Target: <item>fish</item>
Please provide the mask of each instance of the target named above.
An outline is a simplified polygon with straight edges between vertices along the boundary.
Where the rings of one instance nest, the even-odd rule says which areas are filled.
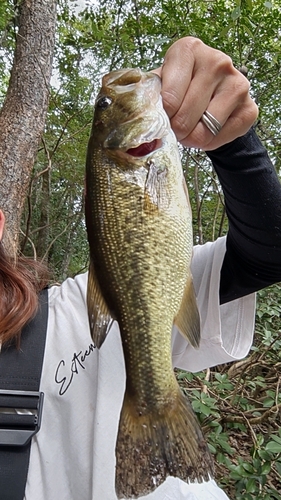
[[[191,209],[177,142],[161,100],[161,78],[152,72],[144,72],[138,68],[126,68],[113,71],[103,76],[101,88],[95,102],[94,118],[88,146],[86,164],[86,222],[90,252],[90,259],[87,294],[87,304],[91,334],[95,345],[101,349],[113,321],[119,324],[126,370],[126,386],[116,444],[116,467],[115,486],[117,498],[137,498],[153,491],[170,475],[187,482],[201,482],[213,476],[213,462],[199,424],[190,403],[179,387],[172,364],[171,345],[171,332],[174,324],[193,347],[198,348],[200,340],[200,322],[190,269],[193,245]]]

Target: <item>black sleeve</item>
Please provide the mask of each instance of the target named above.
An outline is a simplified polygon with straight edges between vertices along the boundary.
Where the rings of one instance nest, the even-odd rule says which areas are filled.
[[[207,154],[211,160],[216,171],[224,193],[226,210],[229,223],[227,239],[226,253],[221,271],[220,292],[220,302],[224,303],[253,292],[277,282],[281,281],[281,186],[274,168],[268,156],[266,151],[252,128],[246,135]]]

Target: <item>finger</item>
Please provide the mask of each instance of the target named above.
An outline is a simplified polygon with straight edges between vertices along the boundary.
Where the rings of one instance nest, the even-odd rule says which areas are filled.
[[[222,129],[217,136],[214,136],[200,120],[194,128],[191,133],[180,139],[181,143],[189,147],[199,147],[202,149],[212,148],[213,149],[224,142],[229,142],[235,138],[244,134],[256,120],[258,113],[258,109],[256,105],[249,95],[249,84],[248,80],[239,74],[239,78],[226,78],[218,87],[206,108],[222,125]]]
[[[219,92],[225,81],[234,81],[239,73],[233,66],[231,58],[219,51],[207,46],[197,39],[192,38],[182,39],[182,43],[178,45],[178,50],[180,50],[180,57],[175,50],[168,51],[163,70],[167,67],[167,75],[164,86],[162,82],[162,89],[164,104],[169,110],[169,104],[172,111],[168,112],[171,119],[172,127],[179,141],[182,141],[195,128],[205,110],[208,109],[210,102],[214,95]],[[176,70],[168,73],[171,68],[173,64]],[[177,43],[170,48],[174,49],[177,45]],[[171,95],[176,98],[173,101]],[[169,95],[170,103],[168,100],[167,95]],[[230,92],[232,96],[232,89],[230,88]]]
[[[180,107],[177,112],[171,119],[171,125],[179,141],[182,141],[185,137],[189,136],[200,120],[205,110],[208,109],[210,112],[209,107],[210,102],[215,92],[220,78],[216,74],[215,76],[209,73],[203,74],[205,70],[198,70],[191,82],[185,95]]]
[[[210,132],[204,124],[200,121],[193,130],[192,133],[181,141],[182,144],[187,147],[192,147],[199,148],[203,150],[213,150],[245,134],[255,121],[258,115],[258,108],[249,95],[249,100],[238,107],[229,115],[225,123],[219,120],[222,125],[221,131],[215,136]],[[217,120],[220,115],[218,110],[216,116],[213,110],[212,114]],[[210,109],[212,108],[210,103]]]
[[[152,70],[150,70],[150,72],[156,74],[161,78],[162,76],[161,77],[162,71],[162,66],[157,68],[156,68]]]
[[[185,44],[183,48],[181,43],[175,43],[168,51],[165,57],[161,72],[162,86],[161,92],[163,101],[164,108],[170,118],[172,118],[179,110],[183,102],[191,80],[194,64],[194,59],[192,51]]]
[[[191,37],[186,37],[174,43],[167,52],[163,66],[156,70],[162,80],[162,94],[164,107],[170,118],[172,127],[178,139],[183,145],[205,149],[213,149],[245,133],[250,127],[257,117],[257,107],[251,99],[248,92],[250,83],[234,68],[231,58],[219,51],[207,46],[198,39]],[[207,127],[202,123],[201,118],[206,109],[222,124],[222,129],[216,137]]]
[[[248,131],[255,121],[258,115],[258,108],[252,101],[252,105],[247,107],[243,105],[243,108],[236,108],[223,127],[220,133],[216,137],[212,137],[208,144],[203,145],[202,149],[207,150],[211,150],[216,149],[221,146],[232,141],[238,137],[242,136]]]

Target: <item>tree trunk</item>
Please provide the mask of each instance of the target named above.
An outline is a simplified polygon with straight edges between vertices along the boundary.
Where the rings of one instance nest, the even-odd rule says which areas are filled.
[[[21,216],[24,203],[28,188],[31,173],[37,153],[38,146],[44,127],[49,97],[49,87],[51,75],[55,35],[56,13],[56,0],[22,0],[20,4],[19,26],[12,70],[7,94],[0,115],[0,207],[6,215],[7,229],[4,238],[5,247],[14,254],[17,250]]]

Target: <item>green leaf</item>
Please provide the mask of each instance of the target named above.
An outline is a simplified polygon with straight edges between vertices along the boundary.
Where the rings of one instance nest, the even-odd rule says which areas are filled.
[[[270,398],[266,398],[263,402],[263,407],[268,408],[269,408],[274,405],[275,401],[276,400],[272,397],[268,397]]]
[[[281,450],[281,437],[280,437],[276,435],[273,434],[269,437],[271,437],[271,439],[278,443],[279,443],[280,447],[280,452]],[[280,430],[279,428],[279,432],[280,434]]]
[[[277,500],[281,500],[281,495],[275,490],[270,489],[270,496],[267,498],[270,500],[274,499]]]
[[[232,11],[231,16],[232,20],[235,21],[240,17],[241,13],[241,7],[239,6],[237,7]]]
[[[234,450],[227,442],[222,439],[217,439],[217,441],[220,447],[224,450],[230,455],[232,455],[234,451]]]
[[[274,441],[269,441],[271,442],[268,442],[265,448],[266,450],[271,452],[274,453],[281,453],[281,447],[280,443],[278,443]]]
[[[249,37],[253,39],[254,38],[254,34],[253,33],[249,28],[249,27],[244,24],[243,26],[244,32],[248,33]]]
[[[216,454],[217,450],[216,449],[211,443],[208,443],[208,445],[209,449],[212,454]]]
[[[233,471],[230,473],[230,477],[235,480],[237,480],[242,479],[240,478],[244,476],[242,475],[241,475],[239,471]]]
[[[243,463],[243,468],[248,472],[252,474],[254,473],[254,469],[252,465],[250,463],[246,462]]]
[[[264,463],[262,466],[261,470],[262,474],[266,475],[270,473],[268,472],[270,472],[272,468],[272,464],[270,463]]]
[[[246,492],[250,493],[254,493],[255,492],[257,488],[256,487],[256,480],[253,478],[252,478],[248,480],[246,486]]]
[[[281,461],[280,463],[279,461],[275,463],[275,466],[279,475],[281,475]]]
[[[222,38],[226,36],[226,35],[233,26],[232,22],[231,24],[229,24],[222,29],[219,34],[219,38]]]
[[[272,456],[269,452],[270,451],[265,451],[265,449],[261,449],[263,450],[258,450],[258,454],[261,459],[266,460],[271,460]]]
[[[249,474],[245,469],[243,465],[239,465],[235,467],[234,467],[230,474],[232,478],[238,480],[236,479],[243,478],[248,478],[249,476]]]

